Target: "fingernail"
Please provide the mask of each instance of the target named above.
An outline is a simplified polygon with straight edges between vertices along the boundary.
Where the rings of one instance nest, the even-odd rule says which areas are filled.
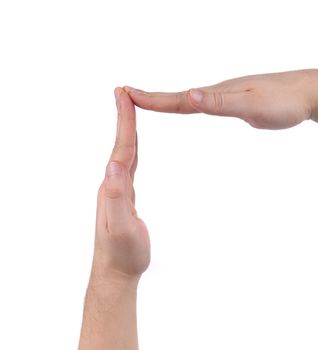
[[[120,175],[122,170],[120,165],[116,162],[113,161],[109,163],[106,168],[106,172],[107,176]]]
[[[197,89],[191,89],[190,91],[190,95],[194,102],[199,103],[202,101],[204,95],[203,95],[202,91],[201,91]]]
[[[124,86],[123,89],[128,93],[134,90],[136,90],[132,87],[128,86]]]
[[[145,92],[141,90],[137,89],[134,88],[129,86],[125,86],[124,89],[126,92],[130,93],[145,94]]]

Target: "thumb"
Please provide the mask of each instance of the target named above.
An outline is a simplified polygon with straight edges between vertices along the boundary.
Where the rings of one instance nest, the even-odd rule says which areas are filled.
[[[112,161],[106,166],[105,185],[106,207],[106,213],[108,230],[112,233],[122,233],[126,231],[131,221],[132,216],[129,204],[129,196],[127,182],[127,172],[124,166],[120,162]]]
[[[208,91],[201,89],[191,89],[188,95],[189,101],[193,106],[196,110],[207,114],[223,116],[230,116],[241,117],[245,116],[250,112],[253,105],[253,98],[251,94],[247,91],[239,92],[228,92],[212,91]]]

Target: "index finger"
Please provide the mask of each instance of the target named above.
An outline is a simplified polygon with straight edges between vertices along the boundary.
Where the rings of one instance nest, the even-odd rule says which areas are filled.
[[[141,108],[160,112],[175,113],[185,114],[198,113],[200,112],[191,104],[191,99],[189,95],[190,90],[169,93],[161,92],[148,92],[130,87],[131,86],[124,86],[124,90],[128,93],[131,98],[136,105]],[[237,78],[223,81],[219,83],[209,86],[204,86],[198,88],[201,90],[211,92],[238,92],[244,90],[245,85],[249,83],[248,77],[241,78]]]
[[[135,105],[144,109],[156,111],[160,112],[175,113],[188,114],[193,113],[197,113],[197,111],[190,103],[188,97],[188,91],[177,92],[173,93],[155,92],[151,92],[151,93],[125,86],[124,90],[128,92]]]
[[[136,116],[135,109],[134,105],[129,96],[122,88],[116,88],[115,90],[116,102],[118,111],[117,128],[116,139],[112,154],[109,161],[115,160],[121,162],[126,168],[129,171],[133,163],[135,157],[136,131]]]

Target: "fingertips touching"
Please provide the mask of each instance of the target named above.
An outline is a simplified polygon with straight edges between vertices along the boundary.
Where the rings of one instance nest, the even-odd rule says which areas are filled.
[[[135,109],[134,104],[130,96],[127,91],[120,87],[116,87],[118,88],[115,88],[114,93],[116,101],[118,112],[127,113],[129,114],[127,115],[133,114],[135,113]]]
[[[142,94],[146,95],[147,93],[148,92],[138,89],[128,86],[124,86],[123,88],[125,92],[129,93],[128,94],[132,93],[130,94]]]

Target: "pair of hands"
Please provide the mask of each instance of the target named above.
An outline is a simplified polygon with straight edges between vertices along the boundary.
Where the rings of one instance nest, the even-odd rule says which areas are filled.
[[[105,177],[98,191],[95,240],[95,247],[91,279],[98,280],[106,277],[133,280],[137,282],[150,263],[150,243],[148,231],[144,222],[138,217],[135,207],[135,194],[133,186],[133,181],[138,159],[138,145],[137,138],[135,105],[150,110],[173,113],[197,113],[201,112],[213,115],[239,117],[255,128],[268,129],[282,129],[294,126],[309,118],[318,122],[318,70],[308,69],[304,70],[249,76],[228,80],[215,85],[176,93],[151,93],[132,88],[127,86],[115,89],[115,94],[118,113],[116,141],[107,167]]]

